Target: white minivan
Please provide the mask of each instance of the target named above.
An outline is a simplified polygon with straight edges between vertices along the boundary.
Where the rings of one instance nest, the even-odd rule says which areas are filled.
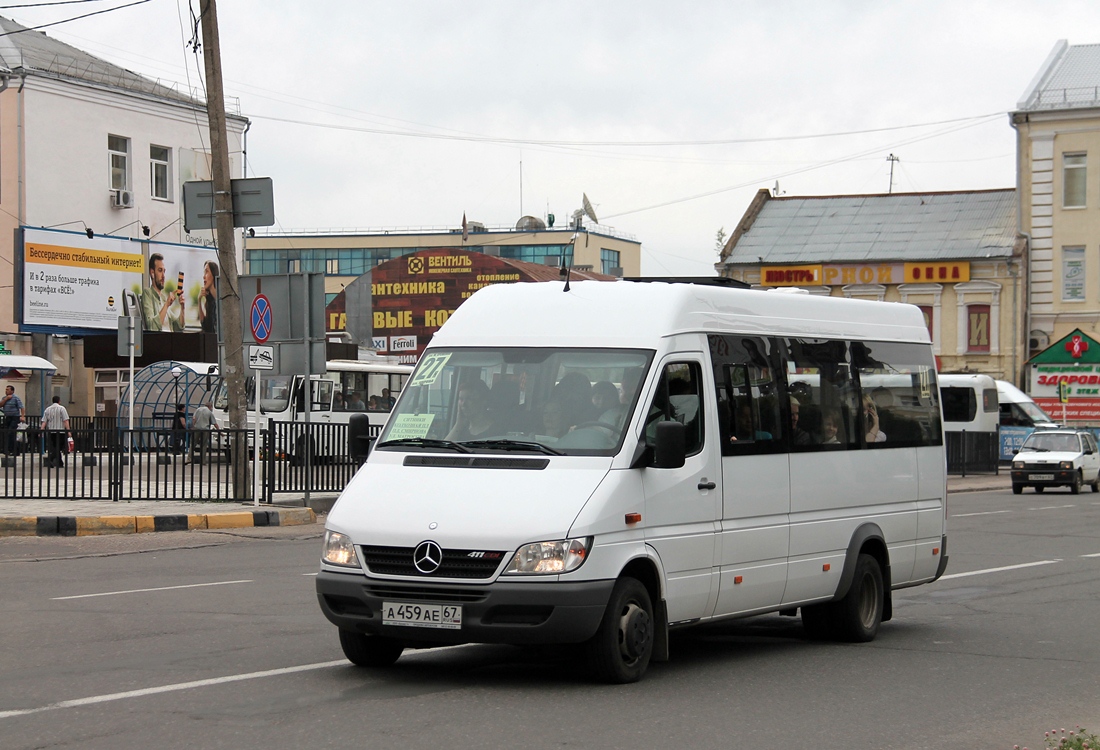
[[[440,329],[418,362],[369,458],[345,489],[328,517],[316,590],[322,611],[337,627],[344,654],[358,666],[387,666],[406,649],[469,643],[583,644],[593,674],[606,682],[639,680],[651,659],[669,659],[669,631],[707,622],[771,612],[800,613],[809,637],[869,642],[892,613],[892,590],[935,581],[947,567],[943,433],[934,359],[921,312],[908,305],[730,288],[714,280],[710,284],[630,281],[493,285],[474,293]]]

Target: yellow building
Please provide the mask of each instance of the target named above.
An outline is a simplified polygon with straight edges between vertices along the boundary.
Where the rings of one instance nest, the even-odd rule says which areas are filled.
[[[1014,189],[955,192],[808,197],[772,197],[767,189],[760,190],[724,247],[716,267],[719,275],[737,279],[759,288],[800,287],[813,294],[916,304],[923,312],[942,372],[976,372],[1019,383],[1024,363],[1023,341],[1024,305],[1021,281],[1021,253],[1025,245],[1016,232]]]
[[[1010,117],[1017,134],[1017,169],[1020,230],[1030,245],[1026,266],[1028,307],[1029,355],[1034,355],[1077,329],[1096,337],[1100,332],[1100,173],[1100,44],[1071,46],[1063,39],[1057,43]]]

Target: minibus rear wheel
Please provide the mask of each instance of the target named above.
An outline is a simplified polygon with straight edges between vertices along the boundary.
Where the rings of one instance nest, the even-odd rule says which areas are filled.
[[[595,678],[604,682],[621,684],[638,681],[645,672],[653,651],[656,624],[650,596],[644,585],[636,579],[624,576],[615,583],[607,608],[597,631],[587,644],[588,661]]]
[[[848,591],[842,599],[834,603],[834,622],[839,640],[851,642],[868,642],[874,639],[882,619],[884,604],[884,590],[882,573],[878,561],[869,554],[861,553],[858,557],[852,582]]]
[[[384,667],[389,666],[396,662],[404,650],[403,644],[393,639],[380,636],[371,636],[348,630],[340,629],[339,634],[340,643],[346,658],[354,664],[361,667]]]

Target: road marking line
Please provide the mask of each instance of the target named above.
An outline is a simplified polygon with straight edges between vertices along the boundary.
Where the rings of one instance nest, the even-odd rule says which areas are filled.
[[[945,580],[999,572],[1058,563],[1064,561],[1059,558],[1054,560],[1047,560],[995,568],[945,575],[938,580]]]
[[[228,581],[183,585],[164,587],[129,590],[60,597],[55,597],[50,600],[56,601],[98,597],[125,594],[151,592],[203,587],[249,583],[254,582],[251,580],[237,580],[233,581]]]
[[[249,680],[316,670],[350,664],[345,660],[333,661],[289,667],[201,680],[90,697],[60,702],[34,708],[0,711],[0,719],[26,715],[67,708],[78,707],[133,698]]]
[[[318,572],[315,572],[311,573],[306,573],[301,575],[306,576],[308,577],[311,576],[318,576],[319,574]]]
[[[1045,506],[1032,508],[1028,508],[1029,511],[1038,511],[1054,509],[1059,509],[1072,508],[1077,507],[1073,504],[1067,504],[1069,505],[1051,506]]]
[[[999,511],[982,512],[978,512],[963,514],[951,514],[951,518],[978,516],[995,514],[1008,513],[1014,512],[1010,510],[997,510]]]
[[[1100,553],[1091,553],[1093,554],[1089,554],[1081,555],[1081,557],[1086,558],[1100,558]]]

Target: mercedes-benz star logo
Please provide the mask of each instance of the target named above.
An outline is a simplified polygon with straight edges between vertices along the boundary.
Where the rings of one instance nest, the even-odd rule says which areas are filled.
[[[443,556],[441,548],[435,541],[423,541],[414,549],[413,556],[413,563],[415,568],[422,574],[430,574],[436,572],[441,565]]]

